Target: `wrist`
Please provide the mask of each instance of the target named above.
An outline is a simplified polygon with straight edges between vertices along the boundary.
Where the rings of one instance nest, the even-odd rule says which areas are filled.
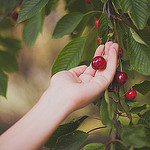
[[[53,111],[55,112],[56,110],[56,113],[63,113],[60,115],[64,115],[64,117],[66,117],[71,113],[72,113],[74,109],[73,110],[73,105],[71,99],[70,99],[66,96],[65,96],[62,94],[63,92],[62,93],[58,92],[55,90],[49,87],[44,93],[41,98],[40,97],[39,103],[43,103],[43,106],[49,111]]]

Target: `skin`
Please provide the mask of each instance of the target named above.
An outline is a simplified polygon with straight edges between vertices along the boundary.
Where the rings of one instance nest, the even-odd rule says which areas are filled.
[[[116,71],[117,64],[118,44],[112,42],[108,42],[104,47],[104,45],[100,45],[95,52],[95,56],[101,56],[104,49],[105,49],[104,57],[107,64],[105,69],[96,71],[90,66],[88,67],[84,65],[72,69],[68,71],[62,71],[57,73],[51,78],[49,87],[43,94],[40,99],[32,109],[23,117],[10,128],[0,136],[0,150],[35,150],[39,149],[52,134],[63,120],[71,113],[76,110],[84,107],[89,104],[101,95],[101,94],[109,85],[113,79]]]

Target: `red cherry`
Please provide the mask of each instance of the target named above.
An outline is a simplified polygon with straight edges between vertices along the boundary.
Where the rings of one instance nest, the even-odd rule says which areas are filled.
[[[85,3],[90,4],[91,4],[90,0],[85,0]]]
[[[123,50],[120,46],[118,50],[120,58],[124,57],[123,56]]]
[[[126,98],[129,100],[134,100],[135,99],[137,94],[135,90],[133,89],[131,90],[129,90],[126,94]]]
[[[99,20],[100,19],[96,19],[95,24],[95,28],[97,29],[98,24]]]
[[[12,18],[15,22],[18,18],[18,12],[13,12],[11,15]]]
[[[104,67],[106,63],[105,59],[101,56],[96,56],[98,57],[94,57],[92,61],[92,67],[94,70],[98,70],[104,68]]]
[[[116,74],[116,79],[117,85],[122,85],[126,83],[128,77],[126,73],[124,72],[120,72]]]
[[[100,45],[101,39],[100,37],[97,37],[97,44]]]

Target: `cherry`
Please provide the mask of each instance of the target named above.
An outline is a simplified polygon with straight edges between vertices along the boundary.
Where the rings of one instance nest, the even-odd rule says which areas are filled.
[[[100,37],[97,37],[97,44],[100,45],[101,39]]]
[[[122,85],[126,83],[128,77],[126,73],[124,72],[120,72],[116,74],[116,79],[117,85]]]
[[[13,12],[11,15],[12,18],[15,22],[18,18],[18,12]]]
[[[90,0],[85,0],[85,3],[90,4],[91,4]]]
[[[100,19],[96,19],[95,24],[95,28],[97,29],[98,24],[99,20]]]
[[[134,100],[135,99],[137,94],[135,90],[133,89],[131,90],[129,90],[126,94],[126,98],[129,100]]]
[[[98,70],[104,68],[104,67],[106,63],[105,59],[101,56],[97,56],[93,58],[92,63],[92,67],[94,70]]]
[[[120,46],[118,50],[120,58],[124,57],[123,56],[123,50]]]

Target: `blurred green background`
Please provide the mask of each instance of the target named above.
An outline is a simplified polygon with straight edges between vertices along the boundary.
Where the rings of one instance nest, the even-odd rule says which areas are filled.
[[[0,97],[0,134],[6,130],[32,108],[34,104],[38,101],[43,92],[46,90],[49,85],[51,72],[50,71],[53,63],[59,52],[70,40],[69,36],[65,36],[60,39],[52,39],[51,36],[54,28],[58,20],[66,13],[64,8],[65,6],[62,0],[60,1],[55,10],[45,19],[42,33],[39,35],[35,45],[32,50],[28,49],[24,43],[22,37],[22,30],[23,24],[18,24],[11,30],[4,33],[5,34],[12,36],[21,40],[23,45],[22,49],[19,53],[17,58],[19,66],[19,70],[17,73],[9,74],[9,78],[7,94],[7,99]],[[85,115],[91,116],[81,125],[80,129],[84,131],[88,131],[93,128],[103,126],[99,120],[99,111],[97,107],[92,104],[82,109],[75,112],[68,117],[65,122],[73,118]],[[91,132],[94,133],[90,136],[90,140],[94,139],[96,141],[106,140],[104,136],[107,133],[105,128],[99,132]],[[145,77],[136,72],[135,79],[128,81],[127,86],[129,85],[129,81],[133,85],[142,81],[146,78],[150,79],[149,77]],[[148,104],[150,104],[150,92],[144,97],[138,93],[137,100],[140,106],[144,100]],[[130,120],[127,119],[122,119],[123,122],[126,123]],[[101,134],[100,132],[105,133],[105,134]]]

